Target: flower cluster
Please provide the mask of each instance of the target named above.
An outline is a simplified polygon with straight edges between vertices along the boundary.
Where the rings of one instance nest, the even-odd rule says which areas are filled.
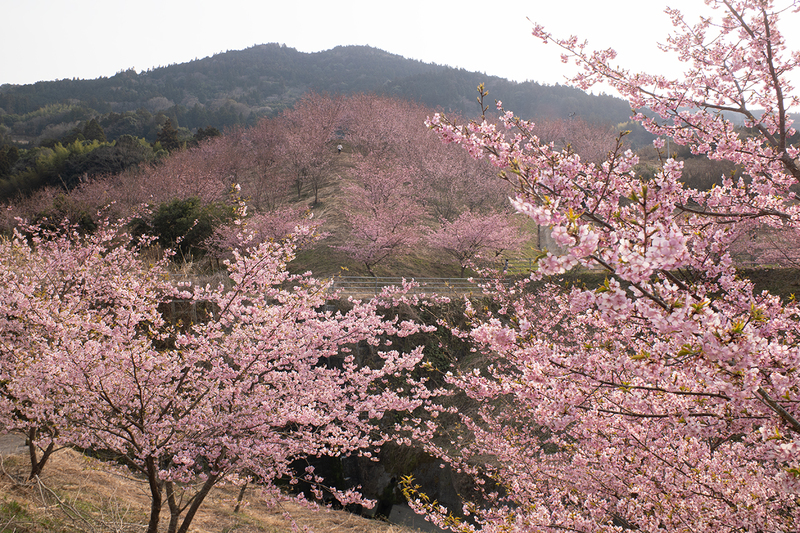
[[[282,477],[319,482],[312,473],[296,473],[290,465],[303,457],[372,453],[387,439],[376,424],[389,410],[412,411],[434,392],[410,374],[422,358],[421,348],[400,352],[386,339],[413,335],[425,329],[412,321],[383,318],[376,301],[351,303],[349,310],[326,311],[330,285],[306,275],[292,275],[286,269],[298,243],[314,232],[313,224],[297,226],[292,237],[280,242],[255,239],[244,230],[227,266],[233,287],[211,287],[182,282],[170,285],[167,258],[153,264],[118,224],[105,223],[92,235],[27,227],[29,234],[0,240],[0,295],[5,303],[0,318],[0,419],[4,428],[28,435],[33,460],[31,477],[38,474],[55,446],[65,444],[108,450],[120,456],[148,481],[152,503],[148,531],[157,532],[163,501],[169,504],[171,530],[185,531],[210,488],[228,476],[254,478],[269,486]],[[373,347],[369,360],[350,350],[361,342]],[[362,500],[350,490],[336,493],[346,503]],[[194,486],[199,491],[185,496],[192,504],[181,507],[174,502]],[[35,449],[46,451],[37,459]]]
[[[725,177],[721,186],[705,191],[689,189],[681,182],[682,163],[666,158],[652,178],[636,175],[637,158],[619,142],[606,160],[597,164],[538,140],[536,125],[501,109],[498,121],[456,125],[440,114],[428,122],[445,142],[462,144],[473,156],[490,160],[518,190],[511,205],[548,231],[553,245],[538,260],[538,270],[514,287],[495,285],[493,305],[470,310],[468,327],[455,330],[490,362],[484,370],[450,374],[450,383],[467,394],[477,407],[459,417],[468,434],[428,449],[478,479],[501,481],[503,490],[481,489],[486,508],[471,511],[482,531],[532,530],[539,531],[795,531],[800,525],[800,408],[800,311],[796,304],[756,291],[734,266],[730,247],[757,222],[796,230],[797,147],[792,147],[790,109],[799,103],[785,77],[800,63],[800,54],[787,52],[777,25],[781,9],[771,0],[706,0],[721,16],[689,25],[677,10],[667,10],[677,30],[664,47],[679,54],[690,68],[680,81],[633,73],[610,66],[614,51],[590,52],[577,38],[557,39],[535,24],[534,35],[565,50],[565,60],[576,60],[584,69],[573,81],[581,88],[608,82],[637,108],[653,112],[635,115],[651,132],[689,146],[694,153],[739,164],[741,178]],[[580,265],[606,273],[607,281],[598,287],[552,285],[550,277]],[[749,129],[736,128],[729,116],[742,115]],[[476,466],[476,458],[491,458],[490,463]],[[427,514],[443,514],[423,505]]]

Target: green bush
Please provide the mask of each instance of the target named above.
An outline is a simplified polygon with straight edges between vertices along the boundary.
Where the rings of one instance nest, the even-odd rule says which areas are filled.
[[[213,235],[216,228],[232,220],[234,213],[234,207],[219,203],[203,203],[197,196],[184,199],[176,199],[163,203],[157,207],[149,221],[142,219],[137,219],[134,224],[136,232],[140,234],[148,234],[156,237],[162,246],[173,249],[183,258],[190,256],[201,256],[205,253],[204,242]]]

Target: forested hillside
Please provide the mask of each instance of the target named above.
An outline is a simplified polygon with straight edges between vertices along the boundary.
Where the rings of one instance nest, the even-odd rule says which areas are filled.
[[[46,186],[70,189],[87,177],[113,174],[144,163],[153,163],[179,148],[195,146],[204,139],[238,127],[253,127],[263,118],[277,118],[308,93],[337,96],[366,94],[403,99],[433,110],[442,110],[470,117],[481,113],[475,98],[475,87],[484,82],[492,99],[499,99],[522,116],[544,121],[575,118],[597,125],[617,127],[628,120],[631,110],[622,100],[606,95],[594,96],[568,86],[547,86],[532,82],[518,83],[482,74],[408,59],[366,46],[342,46],[318,53],[305,53],[273,43],[140,72],[125,70],[112,77],[91,80],[65,79],[32,84],[0,86],[0,201],[27,195]],[[634,146],[651,140],[639,127],[636,134],[628,136],[628,143]]]
[[[484,82],[494,98],[501,99],[524,117],[564,118],[577,115],[592,121],[613,124],[627,121],[630,109],[624,101],[608,96],[592,96],[571,87],[541,85],[533,81],[518,83],[487,75],[408,59],[366,46],[342,46],[318,53],[305,53],[273,43],[224,53],[182,64],[169,65],[138,73],[132,70],[122,71],[113,77],[90,80],[66,79],[19,86],[7,85],[0,86],[0,118],[4,137],[19,141],[34,142],[53,137],[82,121],[97,117],[111,140],[126,134],[154,141],[158,129],[168,117],[174,126],[190,130],[210,126],[220,129],[241,124],[254,124],[261,116],[274,116],[291,105],[309,90],[322,93],[351,94],[364,92],[408,98],[426,106],[472,115],[478,112],[474,96],[475,86]]]

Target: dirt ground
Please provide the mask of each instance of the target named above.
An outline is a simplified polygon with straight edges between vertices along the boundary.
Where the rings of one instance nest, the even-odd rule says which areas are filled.
[[[0,436],[0,532],[60,532],[123,533],[144,531],[148,516],[149,498],[146,484],[141,480],[135,479],[127,469],[89,458],[71,449],[63,449],[54,454],[39,480],[28,482],[24,480],[29,466],[24,443],[18,436]],[[238,514],[233,512],[238,492],[238,487],[221,487],[213,490],[201,507],[190,528],[191,533],[283,533],[292,531],[292,526],[285,516],[290,515],[300,528],[326,533],[414,533],[412,529],[360,517],[343,511],[311,510],[292,503],[284,503],[277,507],[269,507],[260,500],[257,487],[245,490],[244,505]],[[161,519],[164,531],[169,517],[168,509],[164,508]]]

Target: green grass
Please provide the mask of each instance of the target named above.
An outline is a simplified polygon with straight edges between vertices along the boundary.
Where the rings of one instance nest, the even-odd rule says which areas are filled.
[[[754,269],[748,268],[739,271],[740,275],[749,279],[754,283],[756,293],[766,290],[775,295],[779,296],[785,302],[790,300],[795,296],[800,297],[800,269],[788,268],[760,268]]]

